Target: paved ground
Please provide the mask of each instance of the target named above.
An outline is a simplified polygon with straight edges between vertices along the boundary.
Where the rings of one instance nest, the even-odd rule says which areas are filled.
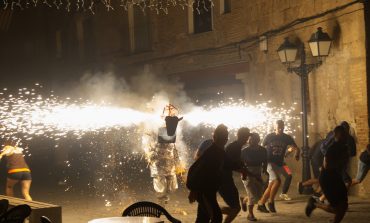
[[[95,218],[115,216],[120,216],[123,209],[136,200],[155,200],[151,191],[146,193],[125,195],[116,198],[122,202],[113,202],[111,207],[105,207],[104,198],[96,198],[69,194],[54,196],[49,196],[43,200],[62,205],[63,209],[63,222],[70,223],[85,223],[90,220]],[[273,214],[264,214],[256,212],[256,216],[260,222],[269,222],[280,223],[297,222],[302,223],[315,222],[319,222],[327,223],[332,216],[320,210],[315,211],[310,219],[304,215],[305,202],[308,198],[304,196],[296,196],[290,202],[277,201],[276,206],[279,213]],[[174,194],[172,200],[166,207],[176,218],[180,219],[184,222],[194,222],[196,210],[196,204],[190,205],[186,199],[186,191],[181,190]],[[349,211],[343,222],[354,223],[366,223],[370,222],[370,200],[363,199],[354,197],[350,197],[350,206]],[[234,222],[249,222],[246,218],[246,213],[241,213]]]

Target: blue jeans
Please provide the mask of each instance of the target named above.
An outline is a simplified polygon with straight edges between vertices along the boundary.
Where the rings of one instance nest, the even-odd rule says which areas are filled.
[[[365,178],[367,174],[370,169],[370,166],[365,164],[365,163],[360,160],[359,159],[358,165],[358,169],[356,179],[357,181],[362,182],[364,178]]]

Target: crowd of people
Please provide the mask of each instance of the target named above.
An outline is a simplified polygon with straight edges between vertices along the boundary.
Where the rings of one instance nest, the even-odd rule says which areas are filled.
[[[257,221],[254,212],[254,205],[259,212],[266,213],[276,213],[275,198],[281,185],[283,184],[280,196],[282,200],[292,200],[287,194],[292,180],[292,172],[285,162],[287,155],[294,152],[295,159],[299,161],[301,152],[292,137],[284,132],[284,121],[278,120],[275,124],[275,131],[267,135],[260,144],[260,134],[252,132],[247,128],[239,128],[237,135],[237,139],[227,145],[229,132],[227,127],[221,123],[213,132],[213,139],[208,139],[202,142],[195,153],[195,161],[189,169],[186,184],[190,192],[188,198],[190,203],[198,202],[196,222],[203,223],[210,222],[214,223],[223,222],[227,223],[233,221],[241,210],[248,211],[247,220],[252,221]],[[348,188],[360,183],[364,179],[370,168],[370,145],[360,156],[357,176],[352,180],[348,172],[349,160],[356,155],[356,144],[354,139],[349,133],[350,127],[347,122],[343,122],[329,133],[326,138],[313,146],[311,150],[311,161],[313,172],[313,178],[305,182],[299,182],[298,189],[301,194],[305,188],[312,188],[312,185],[317,185],[315,192],[308,200],[305,210],[306,216],[310,217],[313,211],[318,208],[334,214],[333,223],[340,223],[348,208]],[[247,193],[247,197],[241,197],[235,184],[232,172],[240,173],[243,184]],[[220,207],[217,200],[217,192],[222,198],[228,207]],[[263,181],[263,174],[268,177],[268,184]],[[282,175],[285,181],[282,183]]]

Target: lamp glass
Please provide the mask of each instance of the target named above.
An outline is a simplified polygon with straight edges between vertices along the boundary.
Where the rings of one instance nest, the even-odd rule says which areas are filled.
[[[278,51],[278,54],[281,62],[284,63],[290,63],[295,61],[297,53],[297,49],[295,48],[285,48],[287,49],[282,49]]]

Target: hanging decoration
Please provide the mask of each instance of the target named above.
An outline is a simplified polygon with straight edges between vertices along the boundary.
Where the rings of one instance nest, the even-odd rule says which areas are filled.
[[[43,5],[49,8],[54,8],[58,10],[65,10],[69,12],[73,11],[80,12],[89,12],[95,14],[96,7],[99,7],[99,5],[103,5],[108,12],[113,11],[117,9],[122,8],[127,11],[131,6],[140,7],[144,14],[147,10],[156,12],[158,14],[165,13],[163,14],[168,14],[169,8],[174,7],[181,7],[184,11],[184,9],[189,7],[199,12],[203,9],[207,11],[210,10],[208,6],[214,7],[213,0],[0,0],[0,6],[4,10],[10,9],[13,10],[20,9],[18,10],[23,10],[31,7],[35,7]]]

